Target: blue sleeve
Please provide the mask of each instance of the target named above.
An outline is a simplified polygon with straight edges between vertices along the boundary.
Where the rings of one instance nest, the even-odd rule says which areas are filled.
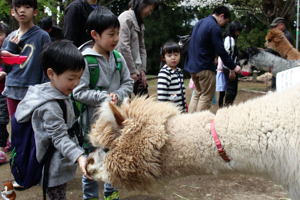
[[[212,30],[212,42],[216,51],[217,55],[220,56],[225,66],[232,70],[234,69],[236,65],[235,64],[226,51],[224,47],[224,45],[221,33],[221,28],[219,27],[214,27]]]

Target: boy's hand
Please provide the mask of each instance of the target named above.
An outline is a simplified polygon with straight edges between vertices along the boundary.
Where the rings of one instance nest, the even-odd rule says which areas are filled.
[[[233,81],[234,79],[235,81],[236,75],[235,71],[231,70],[230,69],[229,76],[229,80]]]
[[[113,104],[117,104],[118,100],[118,96],[114,93],[110,93],[109,96],[111,97],[111,101]]]
[[[10,41],[16,44],[18,44],[20,40],[18,36],[18,35],[15,36],[10,39]]]
[[[131,76],[131,78],[135,81],[139,80],[138,79],[138,75],[136,73],[132,73]]]
[[[88,175],[86,170],[87,164],[87,160],[86,156],[82,155],[77,159],[77,160],[79,167],[84,176],[87,177],[87,178],[92,180],[93,178]]]
[[[238,64],[234,69],[233,71],[237,72],[235,73],[240,73],[241,72],[241,68]]]
[[[1,71],[0,72],[0,81],[4,79],[7,74],[5,73],[7,72]]]
[[[14,54],[13,54],[5,50],[1,50],[1,56],[11,57],[16,56],[18,55]]]

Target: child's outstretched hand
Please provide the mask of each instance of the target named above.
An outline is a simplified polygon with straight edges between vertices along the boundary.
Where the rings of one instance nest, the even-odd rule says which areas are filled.
[[[77,159],[77,160],[79,167],[84,176],[87,177],[87,178],[92,180],[93,178],[88,175],[86,169],[87,164],[87,160],[86,156],[82,155]]]

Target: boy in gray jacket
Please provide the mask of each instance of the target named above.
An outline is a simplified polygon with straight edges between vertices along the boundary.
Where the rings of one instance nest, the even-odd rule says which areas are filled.
[[[97,81],[95,89],[90,88],[90,79],[92,75],[90,72],[90,68],[88,63],[86,60],[86,66],[79,85],[74,90],[73,94],[75,99],[86,105],[87,108],[81,117],[83,118],[84,127],[88,127],[84,134],[87,135],[90,125],[94,122],[97,117],[96,113],[100,105],[105,101],[110,101],[117,104],[121,103],[125,97],[128,97],[133,88],[133,81],[130,77],[130,74],[123,56],[120,55],[119,59],[116,58],[113,51],[119,40],[119,29],[120,25],[117,17],[109,10],[103,7],[98,7],[89,16],[86,25],[87,30],[93,39],[93,40],[86,43],[81,46],[80,49],[85,57],[88,55],[96,58],[99,70],[99,77]],[[83,177],[82,181],[83,183],[83,199],[99,199],[98,186],[97,182]],[[118,192],[111,187],[110,184],[105,184],[104,189],[104,200],[119,200]],[[87,152],[93,151],[90,144],[86,148]],[[117,70],[117,60],[121,63],[122,67]]]
[[[55,151],[50,163],[47,193],[50,199],[57,200],[66,200],[66,187],[67,183],[74,178],[76,170],[77,162],[83,174],[87,176],[85,168],[86,166],[86,158],[84,155],[84,150],[79,146],[77,138],[68,134],[68,129],[71,128],[75,121],[75,117],[72,105],[69,96],[72,91],[79,83],[85,65],[83,57],[76,47],[69,41],[59,41],[51,44],[42,51],[42,64],[44,72],[50,80],[50,82],[33,86],[30,86],[24,98],[19,104],[16,111],[15,115],[17,122],[25,122],[31,120],[33,129],[35,134],[36,150],[36,156],[38,161],[42,160],[50,144],[53,143]],[[63,100],[66,108],[66,118],[64,120],[63,111],[56,100]]]

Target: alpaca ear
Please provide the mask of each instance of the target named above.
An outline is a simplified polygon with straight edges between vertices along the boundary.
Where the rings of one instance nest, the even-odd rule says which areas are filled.
[[[125,119],[122,115],[121,113],[115,105],[111,103],[109,103],[110,108],[113,114],[117,124],[120,126],[123,126],[123,124],[122,124]]]

